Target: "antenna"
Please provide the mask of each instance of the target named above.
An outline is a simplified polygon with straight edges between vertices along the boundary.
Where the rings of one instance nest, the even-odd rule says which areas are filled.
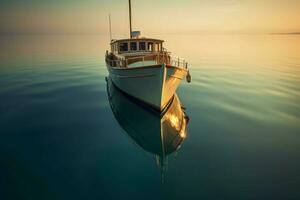
[[[131,0],[129,0],[129,15],[130,29],[130,38],[132,38],[132,22],[131,17],[132,19],[131,14]]]
[[[112,38],[111,25],[111,15],[109,13],[109,28],[110,40],[111,42]]]

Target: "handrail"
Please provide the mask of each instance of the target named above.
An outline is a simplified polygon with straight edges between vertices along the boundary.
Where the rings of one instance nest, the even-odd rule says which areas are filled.
[[[127,67],[130,60],[133,60],[142,61],[144,66],[144,62],[150,57],[154,57],[154,59],[152,60],[156,61],[157,64],[165,64],[183,68],[187,69],[188,67],[188,62],[185,61],[185,59],[177,57],[172,57],[169,52],[162,51],[164,52],[160,52],[157,54],[147,55],[131,57],[132,58],[125,58],[109,59],[107,56],[105,61],[110,62],[110,65],[121,67]]]

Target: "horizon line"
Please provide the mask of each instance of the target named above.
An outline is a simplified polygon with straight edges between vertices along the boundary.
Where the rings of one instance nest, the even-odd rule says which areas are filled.
[[[193,32],[195,33],[189,32],[185,32],[187,33],[182,32],[176,33],[172,32],[166,33],[150,33],[148,34],[157,35],[162,35],[167,34],[174,35],[172,34],[181,35],[300,35],[300,31],[286,32],[243,32],[227,31],[223,32],[217,31],[213,32]],[[83,33],[77,32],[0,32],[0,36],[9,36],[28,35],[77,35],[107,35],[107,33],[99,32],[85,32],[87,33],[81,32]],[[123,34],[113,34],[116,35],[125,35]]]

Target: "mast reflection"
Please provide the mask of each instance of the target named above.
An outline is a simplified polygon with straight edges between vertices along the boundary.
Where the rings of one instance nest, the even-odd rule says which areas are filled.
[[[187,135],[187,129],[188,119],[181,105],[181,103],[177,95],[175,94],[173,99],[164,111],[161,113],[155,110],[141,102],[127,95],[118,89],[108,77],[107,79],[107,92],[110,105],[115,117],[119,124],[134,141],[138,145],[145,150],[155,155],[157,163],[161,170],[162,174],[162,179],[167,166],[167,156],[179,149],[183,141]]]

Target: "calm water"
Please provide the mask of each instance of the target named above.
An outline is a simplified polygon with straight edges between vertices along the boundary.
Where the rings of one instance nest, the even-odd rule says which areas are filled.
[[[178,90],[178,97],[185,107],[189,120],[187,137],[182,143],[181,148],[167,158],[167,168],[162,181],[161,172],[154,155],[144,150],[121,128],[112,111],[108,100],[105,79],[107,73],[104,63],[104,54],[109,40],[103,36],[2,36],[0,40],[1,45],[0,56],[0,199],[173,199],[300,199],[300,36],[277,36],[273,35],[247,36],[191,36],[163,35],[158,37],[167,40],[166,47],[176,54],[188,59],[193,80],[191,84],[183,83]]]

